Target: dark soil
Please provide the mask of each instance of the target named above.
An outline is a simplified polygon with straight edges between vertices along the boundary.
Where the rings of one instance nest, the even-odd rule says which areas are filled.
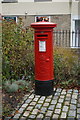
[[[63,88],[67,90],[70,89],[76,89],[80,91],[80,85],[76,85],[74,82],[73,84],[71,84],[67,86],[63,86],[59,84],[55,85],[55,88]]]
[[[8,117],[13,116],[12,112],[15,110],[16,110],[17,105],[21,103],[24,96],[24,95],[28,93],[26,90],[18,90],[17,92],[13,93],[7,93],[7,92],[3,90],[3,96],[2,100],[3,108],[3,116],[7,117],[8,115]]]

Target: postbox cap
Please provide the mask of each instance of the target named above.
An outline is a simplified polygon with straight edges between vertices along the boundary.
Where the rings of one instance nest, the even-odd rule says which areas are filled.
[[[31,24],[31,27],[36,28],[53,28],[57,26],[57,24],[55,23],[42,21],[40,22],[36,22]]]

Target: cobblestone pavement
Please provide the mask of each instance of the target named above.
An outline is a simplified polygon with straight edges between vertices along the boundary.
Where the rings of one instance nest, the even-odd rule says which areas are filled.
[[[78,90],[72,89],[67,90],[59,88],[53,90],[55,91],[54,95],[51,95],[47,97],[43,96],[36,95],[33,93],[26,95],[25,95],[23,100],[21,106],[19,106],[17,107],[18,113],[15,113],[15,114],[12,119],[13,120],[32,120],[30,119],[39,120],[37,119],[42,120],[52,120],[59,119],[63,118],[68,120],[72,120],[76,118],[78,120],[80,120],[80,94]],[[10,118],[6,119],[7,120]]]

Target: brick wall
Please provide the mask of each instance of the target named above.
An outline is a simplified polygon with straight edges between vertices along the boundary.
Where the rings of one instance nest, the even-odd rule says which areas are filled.
[[[34,16],[30,16],[28,15],[26,16],[20,16],[18,17],[22,18],[23,22],[25,27],[30,26],[30,24],[34,22],[35,21],[35,17]]]
[[[51,22],[57,23],[57,28],[54,28],[59,30],[61,29],[64,30],[69,30],[71,26],[71,16],[69,15],[55,15],[51,16]]]
[[[57,23],[57,28],[54,28],[59,30],[61,29],[64,30],[69,30],[71,26],[71,16],[69,15],[54,15],[52,16],[51,17],[51,22],[56,23]],[[26,15],[28,16],[21,16],[23,19],[23,23],[24,21],[25,26],[29,26],[31,23],[35,22],[35,16],[31,15]]]

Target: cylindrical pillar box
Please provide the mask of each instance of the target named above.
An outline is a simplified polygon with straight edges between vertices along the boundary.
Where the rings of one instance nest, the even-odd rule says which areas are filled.
[[[32,22],[31,27],[35,29],[34,37],[35,39],[34,45],[35,43],[35,50],[34,48],[35,52],[35,94],[39,95],[48,96],[52,94],[53,94],[53,86],[54,72],[53,57],[53,28],[56,27],[56,24],[49,22],[35,22],[37,23],[33,23]]]

